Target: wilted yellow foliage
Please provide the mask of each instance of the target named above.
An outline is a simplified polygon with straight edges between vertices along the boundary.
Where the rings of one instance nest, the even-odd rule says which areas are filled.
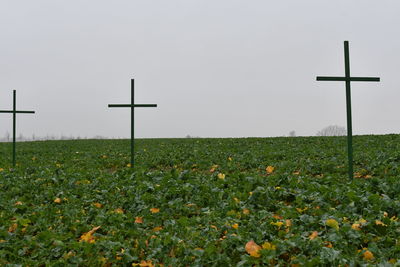
[[[143,217],[136,217],[135,219],[135,223],[141,224],[142,222],[143,224]]]
[[[248,254],[253,257],[255,257],[257,258],[261,256],[259,252],[262,248],[252,240],[248,242],[247,242],[245,246],[245,249]]]
[[[163,228],[162,226],[156,226],[158,227],[154,227],[153,230],[155,232],[161,231]]]
[[[377,220],[375,222],[376,225],[384,226],[388,226],[382,222],[383,221]]]
[[[351,228],[354,230],[360,231],[361,230],[360,225],[359,223],[356,223],[352,224]]]
[[[364,260],[373,260],[374,258],[374,257],[373,253],[368,250],[364,250],[366,251],[363,253],[363,256]]]
[[[118,208],[113,211],[118,214],[123,214],[124,212],[125,211],[121,208]]]
[[[318,238],[318,232],[316,231],[314,231],[309,235],[309,239],[312,240],[314,240],[317,236]]]
[[[18,225],[17,223],[14,223],[9,227],[8,232],[12,233],[13,232],[17,229]]]
[[[367,223],[368,222],[364,219],[362,217],[359,221],[358,219],[358,223],[363,224]]]
[[[158,208],[152,208],[151,207],[150,212],[154,214],[155,213],[157,213],[161,210]]]
[[[102,208],[104,206],[100,203],[96,203],[98,202],[92,204],[94,205],[94,206],[98,208]]]
[[[219,179],[224,180],[225,178],[225,174],[221,173],[219,173],[218,176]]]
[[[58,204],[62,202],[61,198],[56,198],[56,200],[55,198],[53,202]]]
[[[282,222],[272,222],[269,224],[277,226],[279,228],[285,223]]]
[[[98,226],[96,227],[95,227],[91,230],[90,231],[85,233],[81,235],[79,242],[82,242],[95,243],[95,237],[94,239],[93,234],[102,226]]]
[[[218,229],[215,225],[211,225],[210,227],[216,230],[218,230]]]
[[[236,223],[232,225],[232,228],[237,229],[239,228],[239,224],[237,223]]]
[[[243,209],[243,214],[247,215],[250,214],[250,210],[246,208]]]
[[[14,204],[17,205],[15,206],[22,205],[24,204],[20,201],[18,201]]]
[[[268,166],[266,169],[267,174],[269,174],[273,173],[275,168],[272,166]]]
[[[269,242],[265,242],[262,246],[263,249],[268,250],[276,250],[276,246],[272,244]]]
[[[339,223],[334,219],[327,219],[325,223],[326,223],[326,225],[337,230],[339,230]]]
[[[213,165],[210,170],[211,173],[214,173],[215,171],[219,166],[217,165]]]
[[[296,208],[296,210],[300,213],[304,213],[307,209],[308,211],[308,207],[304,207],[306,208],[301,209],[303,208]]]
[[[149,260],[147,261],[143,260],[139,263],[132,263],[132,266],[147,267],[153,267],[156,265],[153,265],[151,260]]]

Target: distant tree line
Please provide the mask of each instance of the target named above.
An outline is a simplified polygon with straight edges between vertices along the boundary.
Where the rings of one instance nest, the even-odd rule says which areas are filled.
[[[61,135],[59,136],[55,135],[37,136],[33,133],[31,137],[24,136],[21,132],[16,138],[17,141],[36,141],[57,140],[70,140],[91,139],[109,139],[109,138],[99,135],[93,136],[95,137],[89,137],[85,136],[83,137],[79,136],[75,136],[69,135],[71,136]],[[0,142],[12,142],[12,135],[8,132],[7,131],[3,138],[0,138]]]
[[[347,131],[345,127],[334,125],[330,125],[332,126],[328,126],[317,132],[316,136],[343,136],[347,135]]]

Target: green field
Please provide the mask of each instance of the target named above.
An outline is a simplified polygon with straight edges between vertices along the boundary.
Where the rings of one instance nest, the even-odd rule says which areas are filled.
[[[11,144],[0,143],[0,265],[59,266],[73,265],[86,266],[108,266],[112,265],[135,266],[250,266],[254,265],[307,266],[327,266],[400,265],[400,135],[356,136],[354,140],[355,169],[357,178],[349,182],[347,176],[346,141],[344,137],[250,138],[242,139],[155,139],[137,140],[136,171],[128,167],[130,153],[128,140],[89,140],[29,142],[17,144],[17,166],[14,171],[10,166]]]

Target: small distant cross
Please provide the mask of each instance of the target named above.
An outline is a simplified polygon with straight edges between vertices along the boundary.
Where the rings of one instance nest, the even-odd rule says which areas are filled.
[[[34,111],[22,111],[16,110],[16,90],[13,90],[13,110],[0,110],[0,113],[13,113],[13,151],[12,160],[14,168],[16,164],[16,114],[18,113],[33,114],[36,112]]]
[[[348,162],[349,167],[348,172],[349,177],[352,181],[353,177],[353,158],[352,135],[352,129],[351,94],[351,81],[358,82],[379,82],[381,78],[377,77],[351,77],[350,72],[349,46],[349,42],[345,41],[344,44],[345,66],[345,77],[334,77],[318,76],[317,81],[346,81],[346,94],[347,116],[347,140]]]
[[[118,108],[123,107],[130,107],[131,109],[131,167],[135,166],[134,165],[134,108],[139,107],[157,107],[157,104],[135,104],[134,99],[134,79],[131,79],[131,103],[129,104],[109,104],[108,106],[109,108],[116,107]]]

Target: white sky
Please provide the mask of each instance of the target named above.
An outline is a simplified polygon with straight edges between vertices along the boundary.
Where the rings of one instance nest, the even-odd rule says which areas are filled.
[[[353,76],[380,76],[382,83],[352,83],[353,134],[400,133],[399,77],[400,65],[400,0],[275,0],[114,0],[0,0],[0,109],[10,109],[12,105],[12,90],[17,89],[17,109],[37,111],[36,115],[17,115],[18,134],[42,136],[46,135],[128,137],[130,133],[130,109],[108,109],[108,103],[128,103],[130,99],[130,79],[135,78],[137,103],[158,103],[158,108],[136,109],[136,137],[183,137],[188,134],[203,137],[282,136],[294,129],[298,135],[311,135],[328,125],[346,125],[344,82],[316,82],[315,76],[344,76],[343,41],[349,39],[351,70]],[[12,129],[11,114],[0,114],[0,137]]]

